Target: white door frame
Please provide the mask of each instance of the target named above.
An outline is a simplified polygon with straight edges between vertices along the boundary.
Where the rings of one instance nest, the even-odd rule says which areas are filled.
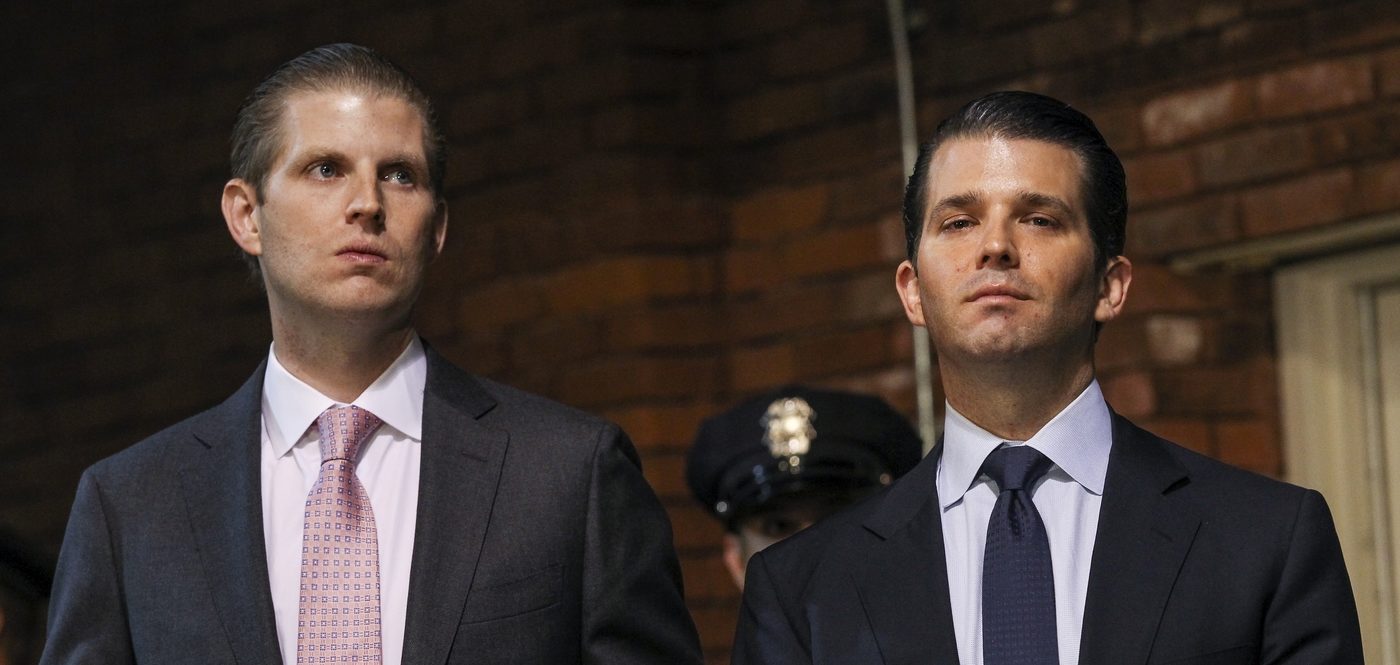
[[[1400,284],[1400,243],[1283,267],[1276,272],[1274,286],[1285,476],[1291,482],[1320,490],[1327,499],[1338,528],[1361,618],[1367,662],[1400,663],[1397,641],[1397,566],[1393,545],[1400,534],[1400,512],[1391,509],[1400,502],[1400,458],[1400,447],[1386,449],[1375,299],[1380,288]]]

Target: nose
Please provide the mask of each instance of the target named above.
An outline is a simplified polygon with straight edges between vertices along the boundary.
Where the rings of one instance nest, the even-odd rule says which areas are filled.
[[[977,268],[1009,269],[1019,265],[1019,257],[1013,235],[1014,222],[983,224],[984,233],[981,239],[980,255]]]
[[[382,192],[378,178],[372,175],[367,177],[358,178],[355,182],[350,201],[347,208],[347,221],[353,223],[366,224],[375,229],[382,227],[385,215]]]

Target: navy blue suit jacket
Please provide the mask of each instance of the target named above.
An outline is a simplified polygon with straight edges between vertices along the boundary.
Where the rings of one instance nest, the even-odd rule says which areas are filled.
[[[1355,605],[1333,521],[1320,494],[1230,467],[1162,440],[1114,414],[1112,446],[1085,603],[1080,656],[1081,665],[1358,664],[1363,660]],[[755,556],[750,562],[733,659],[733,665],[824,664],[949,665],[958,663],[936,486],[937,449],[890,489]]]

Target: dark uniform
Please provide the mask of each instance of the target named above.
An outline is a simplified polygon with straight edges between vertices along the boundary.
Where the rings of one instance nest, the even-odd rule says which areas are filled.
[[[737,584],[742,589],[744,567],[752,554],[874,491],[913,468],[921,458],[921,441],[909,422],[880,398],[868,395],[795,386],[786,386],[745,401],[703,422],[687,461],[687,481],[694,495],[726,528],[724,560]]]

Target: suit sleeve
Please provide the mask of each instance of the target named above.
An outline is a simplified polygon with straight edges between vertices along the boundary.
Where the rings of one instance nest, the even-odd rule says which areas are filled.
[[[794,629],[785,611],[762,551],[751,558],[746,570],[743,598],[730,665],[797,665],[812,662],[810,654]]]
[[[108,521],[100,488],[93,473],[90,469],[82,476],[68,523],[56,571],[50,604],[47,642],[41,660],[41,665],[119,664],[135,662]]]
[[[1349,665],[1363,663],[1363,656],[1358,618],[1352,591],[1335,527],[1324,499],[1318,492],[1308,490],[1301,501],[1280,580],[1265,616],[1261,663],[1277,665]]]
[[[698,636],[685,604],[679,566],[674,549],[669,519],[641,472],[640,463],[632,444],[618,428],[610,425],[602,431],[594,455],[588,502],[583,572],[582,651],[585,664],[699,665],[701,656]]]

